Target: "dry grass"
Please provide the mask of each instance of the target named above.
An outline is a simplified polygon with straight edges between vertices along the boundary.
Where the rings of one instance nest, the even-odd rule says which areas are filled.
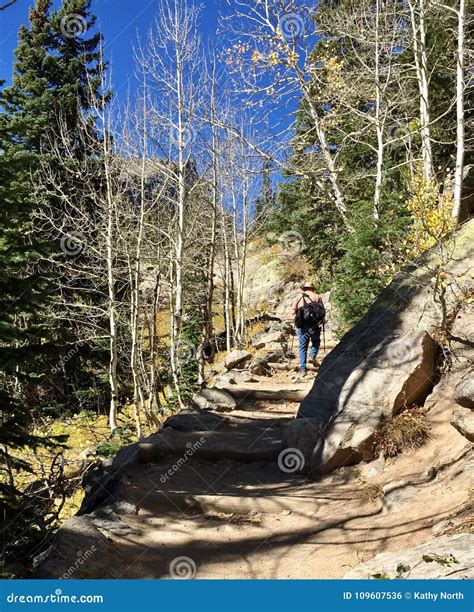
[[[443,531],[442,535],[452,535],[462,533],[474,533],[474,514],[471,513],[458,521],[455,521],[450,525]]]
[[[229,524],[242,525],[257,525],[261,523],[261,518],[259,514],[242,515],[230,513],[219,512],[215,512],[206,514],[204,518],[211,521],[219,521],[224,522]]]
[[[376,445],[385,457],[393,457],[408,449],[413,449],[422,446],[430,437],[428,424],[426,423],[424,409],[417,407],[405,410],[383,425],[380,431],[376,433],[375,440]]]
[[[65,449],[59,446],[51,448],[41,445],[34,451],[28,447],[16,450],[13,454],[31,464],[34,472],[19,471],[15,477],[16,486],[23,491],[31,483],[49,473],[53,461],[57,453],[62,452],[65,464],[64,473],[66,478],[77,479],[76,471],[80,469],[85,460],[84,454],[87,449],[91,449],[90,457],[92,462],[96,456],[95,448],[100,444],[111,440],[111,436],[107,416],[96,414],[91,411],[86,411],[78,414],[57,419],[52,417],[45,418],[34,428],[33,433],[41,437],[66,436]],[[81,504],[85,492],[78,486],[77,490],[67,499],[60,515],[60,520],[65,520],[75,514]],[[128,405],[121,410],[119,418],[120,424],[124,429],[134,429],[133,405]],[[154,431],[146,423],[142,423],[144,435],[148,435]]]
[[[305,258],[299,255],[295,257],[286,257],[282,259],[281,275],[282,279],[286,282],[296,282],[304,280],[305,276],[308,272],[308,265]]]
[[[378,484],[371,484],[366,486],[360,491],[359,496],[360,503],[363,505],[376,502],[379,499],[383,498],[383,494],[384,494],[382,485]]]

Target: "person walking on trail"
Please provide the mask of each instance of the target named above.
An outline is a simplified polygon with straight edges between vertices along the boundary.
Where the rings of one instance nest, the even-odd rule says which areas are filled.
[[[302,294],[296,297],[292,305],[291,313],[294,318],[299,346],[300,373],[298,378],[307,376],[307,367],[308,349],[311,341],[310,360],[316,366],[316,358],[320,346],[321,334],[321,328],[324,323],[326,312],[321,298],[315,291],[314,283],[307,281],[301,286]]]

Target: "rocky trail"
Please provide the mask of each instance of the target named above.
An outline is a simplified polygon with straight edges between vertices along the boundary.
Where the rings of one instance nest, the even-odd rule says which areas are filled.
[[[298,395],[307,393],[313,380],[291,385],[288,373],[278,372],[272,380],[267,378],[227,389],[239,404],[229,412],[195,409],[182,411],[169,419],[161,431],[119,455],[112,466],[120,475],[118,482],[109,469],[99,483],[99,490],[106,494],[106,501],[93,511],[74,518],[61,529],[54,543],[55,552],[38,567],[38,576],[58,576],[77,564],[79,553],[96,548],[88,561],[75,571],[75,577],[156,578],[178,577],[221,578],[339,578],[377,553],[412,547],[429,539],[443,520],[465,511],[465,495],[468,475],[457,465],[467,451],[464,444],[457,445],[450,465],[426,476],[421,463],[418,471],[419,485],[412,485],[415,479],[406,459],[394,464],[384,477],[377,473],[382,465],[366,464],[367,474],[346,468],[315,483],[295,471],[301,458],[284,445],[284,431],[299,407]],[[463,565],[452,577],[461,577],[467,568]],[[368,569],[367,576],[385,568]],[[272,395],[270,399],[260,399],[262,393]],[[293,401],[286,399],[288,392],[295,395]],[[464,542],[466,534],[453,536]],[[416,465],[416,452],[409,463]],[[137,455],[130,461],[130,452]]]
[[[84,478],[85,500],[78,514],[60,528],[47,551],[37,559],[34,577],[117,578],[365,578],[373,576],[415,578],[474,578],[474,499],[472,445],[474,438],[474,312],[472,306],[472,277],[465,272],[474,266],[474,224],[472,220],[457,234],[447,272],[457,282],[445,306],[450,318],[447,343],[439,338],[441,312],[433,298],[432,270],[438,265],[435,255],[428,252],[423,264],[402,274],[380,295],[365,317],[337,343],[329,336],[326,355],[318,355],[320,366],[309,378],[293,382],[295,359],[290,367],[292,325],[278,318],[299,290],[277,307],[271,321],[252,338],[252,347],[223,355],[223,362],[213,362],[208,387],[195,394],[191,406],[170,417],[156,434],[124,448],[112,459],[89,471]],[[414,422],[425,433],[414,443],[402,444],[396,452],[377,452],[376,439],[396,423],[404,443]]]

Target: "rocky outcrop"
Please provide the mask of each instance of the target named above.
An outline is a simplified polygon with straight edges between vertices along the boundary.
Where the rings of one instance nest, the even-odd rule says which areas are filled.
[[[456,386],[454,392],[454,401],[461,406],[474,410],[474,376],[471,375],[467,377],[462,379]]]
[[[359,565],[344,575],[343,579],[397,578],[414,579],[474,579],[474,534],[463,533],[454,535],[440,537],[422,545],[407,550],[379,554],[371,560]]]
[[[461,434],[471,442],[474,442],[474,412],[467,408],[459,408],[454,411],[451,423]]]
[[[314,478],[343,465],[352,465],[373,456],[373,437],[383,420],[392,416],[405,406],[423,403],[437,381],[435,368],[437,353],[436,334],[442,319],[442,310],[433,295],[433,271],[440,263],[435,251],[426,253],[420,264],[404,271],[393,282],[380,296],[363,319],[349,331],[323,361],[312,389],[300,406],[297,420],[291,424],[285,440],[289,447],[300,449],[305,455],[305,468]],[[460,230],[450,245],[452,256],[445,266],[447,275],[457,279],[447,296],[447,312],[458,306],[459,297],[472,289],[472,279],[466,279],[466,272],[474,265],[474,220]],[[458,351],[457,361],[453,371],[465,373],[472,345],[471,340],[466,340],[466,329],[474,329],[469,324],[470,311],[461,309],[453,325],[453,344]]]
[[[250,366],[250,372],[258,376],[272,376],[272,371],[268,359],[263,357],[259,357],[254,360]]]
[[[280,343],[285,342],[287,337],[284,331],[272,331],[260,335],[252,342],[252,346],[257,349],[262,348],[269,344]]]
[[[225,367],[229,370],[238,367],[242,367],[252,358],[252,354],[250,352],[242,350],[236,350],[231,352],[226,356],[225,361]]]
[[[225,387],[230,384],[235,384],[253,382],[254,380],[253,376],[251,371],[247,371],[230,371],[226,373],[215,378],[215,386],[219,388],[220,387]]]
[[[192,402],[194,406],[202,410],[215,410],[218,412],[226,412],[234,410],[236,407],[236,403],[232,395],[223,389],[211,388],[202,390],[193,395]]]
[[[113,522],[117,528],[126,525],[119,520],[112,520],[110,516],[107,521],[96,514],[77,516],[70,519],[59,529],[52,539],[50,548],[35,559],[35,567],[32,577],[36,579],[61,578],[66,579],[116,579],[121,578],[125,570],[130,569],[130,562],[120,548],[109,540],[104,533],[108,532]],[[148,574],[139,563],[133,570],[134,577],[143,578]]]

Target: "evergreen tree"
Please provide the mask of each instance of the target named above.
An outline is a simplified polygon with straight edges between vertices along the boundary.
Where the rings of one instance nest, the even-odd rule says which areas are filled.
[[[0,263],[2,270],[0,285],[0,310],[2,314],[0,326],[0,387],[2,481],[0,485],[2,520],[2,531],[8,530],[9,549],[2,552],[9,558],[12,546],[18,554],[27,534],[31,536],[32,512],[15,483],[15,471],[29,469],[28,463],[15,457],[15,451],[26,445],[32,447],[49,442],[31,434],[33,416],[62,397],[65,383],[51,376],[51,368],[59,362],[61,341],[72,330],[65,330],[51,320],[55,285],[45,260],[47,256],[60,255],[59,243],[41,239],[33,227],[33,215],[39,205],[55,206],[60,215],[60,204],[51,200],[41,188],[40,171],[42,161],[54,159],[54,139],[60,130],[60,124],[65,126],[72,143],[86,142],[77,136],[84,123],[79,119],[91,109],[91,96],[99,93],[98,67],[100,35],[84,36],[94,24],[94,18],[90,13],[90,0],[65,0],[59,11],[52,11],[52,0],[36,0],[29,14],[29,24],[20,28],[12,84],[0,94],[0,203]],[[76,146],[78,157],[92,152]],[[92,118],[87,128],[94,143]],[[67,189],[80,188],[80,176],[77,185],[66,185]]]

